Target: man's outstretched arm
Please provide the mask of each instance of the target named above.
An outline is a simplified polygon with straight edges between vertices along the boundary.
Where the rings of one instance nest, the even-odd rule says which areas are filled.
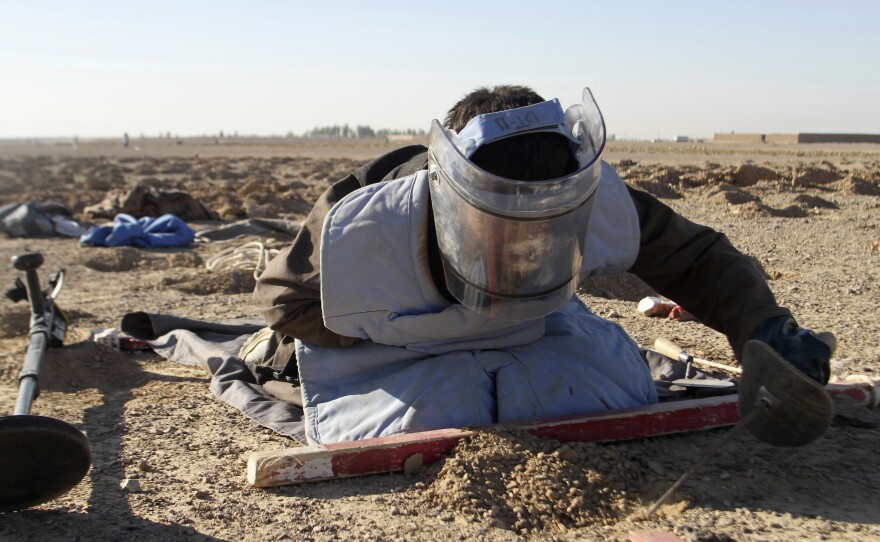
[[[635,204],[641,227],[641,238],[639,256],[629,271],[638,276],[659,293],[673,300],[695,316],[703,323],[727,336],[737,358],[741,359],[743,346],[760,324],[771,318],[791,315],[789,310],[779,306],[762,273],[748,258],[732,246],[726,236],[708,227],[696,224],[684,218],[654,197],[642,191],[629,187],[629,191]]]

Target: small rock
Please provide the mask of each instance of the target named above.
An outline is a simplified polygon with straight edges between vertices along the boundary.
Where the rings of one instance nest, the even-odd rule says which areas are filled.
[[[568,446],[562,446],[558,451],[559,457],[564,460],[573,463],[579,461],[580,457],[577,451]]]
[[[125,492],[132,493],[138,493],[142,491],[140,483],[138,479],[127,478],[122,480],[120,484],[120,488]]]
[[[192,493],[193,498],[200,499],[204,499],[206,498],[210,495],[207,491],[199,489],[200,490],[196,490]]]
[[[412,475],[416,473],[420,469],[421,469],[424,463],[424,459],[423,454],[419,453],[415,453],[407,457],[404,463],[404,473],[407,475]]]

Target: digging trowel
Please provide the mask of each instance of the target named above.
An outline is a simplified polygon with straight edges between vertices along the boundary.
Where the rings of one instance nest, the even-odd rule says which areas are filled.
[[[814,441],[825,433],[830,425],[833,414],[833,402],[827,391],[819,384],[802,373],[764,342],[752,340],[746,343],[743,353],[743,375],[739,383],[738,394],[738,405],[740,420],[727,434],[710,448],[703,457],[686,472],[647,512],[648,517],[652,514],[709,459],[717,453],[733,436],[746,429],[760,440],[776,446],[787,447],[802,446]]]

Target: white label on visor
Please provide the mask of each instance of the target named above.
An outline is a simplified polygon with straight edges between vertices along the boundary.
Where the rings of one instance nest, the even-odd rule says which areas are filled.
[[[474,118],[466,125],[458,135],[460,141],[464,143],[466,147],[463,152],[468,159],[477,149],[486,144],[519,134],[530,132],[545,132],[558,133],[577,143],[581,143],[573,137],[564,124],[565,115],[557,98],[525,107],[481,115]]]

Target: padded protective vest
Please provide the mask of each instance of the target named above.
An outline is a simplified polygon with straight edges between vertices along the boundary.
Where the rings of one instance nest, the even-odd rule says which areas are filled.
[[[308,439],[314,443],[329,443],[432,429],[521,421],[656,403],[654,384],[634,342],[617,325],[594,315],[575,297],[554,314],[532,322],[511,322],[490,319],[444,299],[431,280],[426,251],[427,221],[431,219],[427,173],[422,171],[410,177],[364,187],[341,199],[325,218],[321,247],[321,299],[325,325],[338,334],[365,339],[346,348],[327,348],[296,341]],[[591,219],[581,277],[623,272],[630,267],[638,252],[639,226],[634,206],[622,181],[610,166],[604,163]]]

